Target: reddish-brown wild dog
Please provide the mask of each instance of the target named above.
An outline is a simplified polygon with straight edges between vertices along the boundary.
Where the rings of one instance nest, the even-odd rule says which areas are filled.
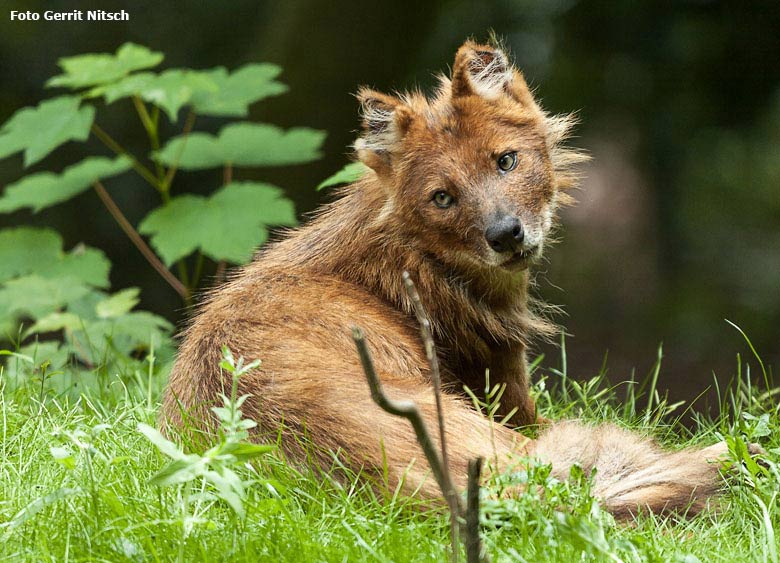
[[[359,93],[364,131],[355,144],[357,155],[371,170],[307,224],[263,249],[252,264],[210,295],[186,331],[163,403],[163,426],[181,426],[189,415],[206,422],[220,391],[231,386],[219,368],[222,345],[249,359],[262,359],[262,366],[241,379],[239,392],[250,394],[243,412],[258,421],[261,440],[282,431],[282,445],[292,459],[304,460],[303,438],[311,441],[318,462],[328,468],[336,451],[351,468],[380,478],[386,469],[390,488],[400,484],[427,497],[441,496],[408,421],[385,413],[372,402],[351,334],[353,324],[362,327],[384,388],[394,398],[415,400],[431,430],[437,427],[431,382],[417,322],[400,274],[409,271],[431,320],[445,387],[443,403],[451,469],[457,486],[464,487],[468,459],[480,456],[496,460],[497,470],[521,456],[530,455],[551,463],[555,474],[564,479],[575,462],[588,471],[596,467],[595,492],[611,512],[624,517],[642,506],[653,511],[699,511],[721,483],[717,459],[727,452],[724,444],[675,452],[664,452],[652,441],[610,425],[592,427],[569,420],[550,424],[535,441],[483,417],[464,396],[463,385],[481,391],[488,368],[491,382],[506,384],[499,415],[510,414],[513,427],[537,423],[534,401],[530,397],[525,353],[528,336],[550,328],[529,309],[527,267],[539,258],[559,206],[570,201],[565,191],[577,181],[573,168],[584,157],[562,145],[572,120],[546,114],[534,99],[524,79],[499,48],[467,42],[457,51],[451,79],[443,78],[433,100],[417,93],[395,97],[363,88]]]

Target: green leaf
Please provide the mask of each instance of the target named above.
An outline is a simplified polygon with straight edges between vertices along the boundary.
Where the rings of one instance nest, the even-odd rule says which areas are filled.
[[[49,229],[39,229],[31,227],[17,227],[0,231],[0,282],[24,274],[29,274],[61,259],[63,241],[58,233]]]
[[[106,292],[96,289],[92,289],[85,296],[69,304],[68,311],[77,315],[85,322],[90,323],[99,320],[97,316],[96,309],[97,304],[110,296]]]
[[[222,129],[217,137],[204,133],[194,133],[187,137],[179,136],[168,142],[163,149],[152,156],[167,165],[173,165],[178,161],[179,168],[191,170],[218,167],[229,163],[236,166],[273,166],[309,162],[321,157],[319,150],[325,137],[324,132],[307,128],[294,128],[286,131],[271,125],[242,122],[228,125]]]
[[[164,58],[162,53],[154,52],[145,47],[131,43],[125,43],[117,50],[115,55],[104,53],[85,54],[72,57],[61,58],[58,63],[65,73],[54,77],[46,83],[47,87],[61,86],[76,89],[113,82],[136,70],[153,67],[159,64]]]
[[[25,331],[25,337],[35,333],[42,333],[58,331],[67,328],[67,329],[76,330],[82,328],[82,321],[79,316],[69,312],[62,313],[60,312],[54,312],[40,319]]]
[[[166,319],[145,311],[136,311],[123,314],[115,318],[102,319],[86,322],[83,330],[73,333],[73,339],[81,344],[74,349],[81,358],[95,364],[109,352],[116,354],[117,352],[128,355],[140,349],[148,349],[153,346],[157,351],[163,346],[169,344],[169,336],[174,327]]]
[[[68,362],[68,351],[56,341],[46,341],[44,342],[33,342],[24,346],[19,349],[19,353],[32,359],[33,366],[39,366],[48,361],[50,369],[57,369],[62,367]]]
[[[198,114],[225,117],[246,117],[248,113],[248,106],[267,97],[283,94],[288,90],[287,85],[272,80],[281,73],[281,68],[275,65],[266,63],[262,64],[248,64],[229,74],[226,69],[221,67],[206,71],[212,80],[217,86],[218,90],[214,92],[196,92],[193,96],[193,109]]]
[[[142,434],[157,447],[160,452],[166,456],[174,460],[183,459],[185,456],[184,452],[174,443],[166,438],[155,428],[144,423],[139,423],[137,427],[138,432]]]
[[[245,494],[243,484],[237,474],[227,467],[222,467],[221,472],[213,470],[205,470],[204,476],[217,490],[218,497],[227,503],[235,512],[239,518],[244,518],[245,512],[243,505],[243,501]]]
[[[110,297],[96,304],[96,312],[98,317],[104,319],[118,317],[127,313],[139,303],[139,288],[131,287],[116,293]]]
[[[368,171],[368,167],[361,162],[354,162],[346,165],[339,171],[326,179],[319,184],[316,189],[318,191],[330,186],[351,183],[359,179]]]
[[[22,314],[26,314],[36,318],[41,318],[67,305],[70,301],[78,299],[87,293],[89,289],[82,281],[69,277],[53,279],[41,277],[37,275],[31,275],[7,281],[0,289],[0,317]]]
[[[156,336],[170,333],[174,328],[172,324],[164,318],[146,311],[134,311],[122,315],[113,320],[114,336],[121,335],[130,338],[134,344],[148,345],[153,342],[157,347],[160,343]]]
[[[60,342],[54,341],[46,341],[44,342],[33,342],[22,347],[13,356],[8,358],[5,363],[6,367],[4,373],[11,378],[28,377],[32,373],[34,369],[40,366],[45,362],[49,362],[48,371],[51,372],[59,370],[67,364],[69,359],[69,354],[66,346],[61,346]],[[30,363],[26,360],[30,357]]]
[[[173,461],[164,467],[149,479],[149,484],[153,485],[166,486],[188,482],[202,475],[206,464],[204,460],[198,456],[193,454],[189,454],[180,459]]]
[[[56,461],[64,466],[70,470],[75,469],[76,465],[76,460],[71,451],[64,447],[50,446],[50,452],[52,456]]]
[[[22,525],[44,509],[49,506],[67,497],[79,495],[82,493],[81,489],[75,488],[62,487],[44,496],[34,500],[28,504],[14,516],[8,524],[8,529],[12,530]]]
[[[195,94],[204,95],[216,94],[219,88],[208,72],[180,69],[171,69],[160,74],[150,73],[143,73],[131,75],[113,84],[97,88],[90,91],[89,95],[103,95],[108,104],[122,98],[137,95],[146,101],[158,106],[167,113],[171,122],[177,121],[179,109],[190,102]]]
[[[169,265],[199,249],[206,255],[216,260],[225,260],[235,263],[240,263],[250,260],[254,249],[267,239],[267,225],[296,225],[294,208],[291,202],[283,197],[281,190],[271,185],[251,182],[237,182],[226,185],[208,198],[195,195],[185,195],[174,198],[168,204],[154,210],[139,224],[139,231],[152,237],[151,242],[164,261]]]
[[[121,156],[114,159],[99,157],[90,157],[78,163],[67,168],[59,175],[48,172],[43,172],[31,175],[7,186],[4,193],[0,199],[0,213],[8,213],[24,207],[29,207],[36,213],[43,209],[67,200],[90,188],[96,180],[117,175],[131,168],[131,160],[127,157]]]
[[[109,281],[108,277],[111,265],[109,261],[101,250],[79,244],[68,253],[63,254],[61,259],[38,270],[40,275],[48,277],[72,277],[78,279],[91,286],[103,288],[109,287]]]
[[[37,107],[24,108],[13,114],[0,130],[0,158],[4,158],[14,153],[24,150],[24,165],[27,167],[39,161],[59,146],[71,140],[84,141],[88,137],[93,120],[95,111],[92,106],[79,107],[81,102],[80,98],[64,96],[41,102]]]
[[[247,461],[275,450],[275,445],[265,445],[242,442],[238,446],[230,452],[234,455],[239,462]]]
[[[15,352],[8,350],[0,350],[0,356],[9,356],[10,358],[14,358],[30,364],[34,364],[34,359],[31,357],[21,353]]]
[[[204,240],[211,238],[205,227],[201,232],[203,218],[208,219],[208,206],[206,197],[191,195],[184,195],[172,199],[168,204],[158,208],[146,216],[138,226],[139,232],[152,236],[151,243],[166,263],[170,265],[179,259],[194,252]]]
[[[99,250],[78,245],[69,254],[62,251],[63,242],[61,236],[53,230],[28,227],[18,227],[0,231],[0,282],[19,276],[35,273],[42,277],[71,277],[96,287],[108,287],[109,283],[108,277],[110,263]]]

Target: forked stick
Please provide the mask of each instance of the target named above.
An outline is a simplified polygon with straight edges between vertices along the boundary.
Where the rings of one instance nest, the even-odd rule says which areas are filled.
[[[422,304],[418,293],[409,273],[405,270],[402,275],[406,290],[412,302],[420,329],[427,359],[430,367],[432,384],[433,384],[440,436],[441,454],[443,465],[449,468],[449,462],[446,444],[444,420],[441,399],[441,379],[437,355],[431,331],[431,324]]]
[[[467,563],[476,563],[490,560],[487,556],[480,558],[479,517],[479,483],[482,458],[469,461],[468,484],[468,506],[464,509],[459,496],[453,486],[448,467],[443,465],[430,434],[417,406],[413,401],[390,399],[384,392],[376,371],[362,331],[359,327],[352,326],[352,334],[370,390],[372,399],[380,408],[393,415],[403,417],[410,421],[439,487],[447,501],[451,516],[452,560],[457,563],[458,557],[458,524],[460,524],[467,550]],[[455,493],[448,495],[447,491]]]
[[[441,458],[445,479],[442,491],[452,514],[463,515],[463,510],[459,503],[458,494],[453,485],[449,471],[449,462],[446,441],[445,423],[441,401],[441,378],[437,355],[431,329],[431,324],[409,272],[403,271],[402,278],[408,295],[411,300],[420,328],[421,336],[430,370],[430,376],[433,385],[440,439]],[[453,540],[453,550],[457,544],[458,528],[455,518],[451,518],[451,533]]]
[[[377,405],[388,413],[405,418],[410,421],[439,487],[447,502],[451,516],[450,521],[452,545],[451,561],[458,562],[458,532],[460,527],[466,547],[467,561],[473,563],[490,560],[487,556],[480,558],[481,544],[479,534],[479,486],[482,458],[469,461],[467,491],[467,505],[465,509],[453,484],[450,473],[445,434],[445,424],[441,399],[441,381],[439,365],[431,330],[431,324],[409,273],[405,271],[402,275],[405,287],[413,306],[419,324],[427,360],[429,364],[435,399],[440,437],[441,455],[436,451],[434,443],[416,404],[412,401],[391,399],[384,394],[380,381],[376,373],[362,330],[358,327],[352,327],[353,337],[370,390],[372,398]]]
[[[392,415],[403,417],[410,421],[437,483],[447,498],[447,492],[452,489],[452,483],[447,468],[445,468],[432,440],[428,430],[416,404],[412,401],[391,399],[385,395],[380,381],[376,373],[371,356],[366,344],[363,332],[359,327],[352,327],[352,334],[370,390],[373,401],[381,408]],[[456,495],[456,505],[453,514],[455,518],[462,514],[463,510]]]

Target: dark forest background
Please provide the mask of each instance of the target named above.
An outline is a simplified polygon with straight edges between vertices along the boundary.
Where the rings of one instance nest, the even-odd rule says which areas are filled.
[[[548,262],[538,269],[538,293],[566,311],[556,320],[566,327],[569,373],[581,378],[597,374],[606,353],[612,381],[626,380],[634,367],[640,377],[651,368],[661,341],[665,357],[659,385],[674,399],[693,398],[713,384],[713,374],[726,383],[736,372],[736,354],[749,355],[747,345],[725,318],[744,328],[767,364],[780,365],[780,2],[720,2],[467,0],[371,2],[297,0],[208,2],[152,1],[117,2],[6,0],[0,13],[0,120],[53,94],[41,88],[61,56],[110,51],[129,40],[166,53],[164,67],[207,68],[265,61],[281,64],[290,93],[257,104],[250,117],[284,126],[307,125],[328,131],[324,159],[306,166],[238,172],[240,178],[264,179],[285,188],[302,215],[329,197],[313,188],[345,163],[358,125],[353,93],[361,83],[383,90],[431,87],[433,73],[447,68],[457,47],[469,36],[484,40],[493,29],[505,42],[548,110],[558,112],[578,111],[581,122],[573,143],[592,154],[577,206],[563,212],[562,242],[547,252]],[[183,314],[178,296],[150,269],[89,191],[71,202],[35,216],[25,212],[0,218],[1,226],[21,223],[53,226],[65,235],[67,249],[80,241],[104,249],[113,262],[112,287],[142,286],[143,306],[180,322]],[[130,22],[9,22],[9,10],[123,9],[130,11]],[[147,138],[132,112],[116,104],[102,114],[103,125],[139,154],[147,152]],[[112,193],[134,223],[158,204],[132,175],[112,182]],[[80,156],[107,152],[92,142],[57,151],[36,169],[60,170]],[[181,173],[177,181],[184,190],[205,192],[220,180],[206,173]],[[0,187],[22,176],[21,156],[0,162]],[[553,347],[540,344],[548,365],[556,365],[561,354]],[[221,121],[202,118],[197,127],[217,130]],[[705,409],[712,392],[696,402]]]

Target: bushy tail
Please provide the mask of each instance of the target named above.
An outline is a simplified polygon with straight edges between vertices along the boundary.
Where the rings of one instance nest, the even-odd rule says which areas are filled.
[[[724,484],[720,469],[728,455],[728,447],[722,442],[703,449],[690,448],[678,451],[665,451],[654,441],[610,424],[591,426],[575,421],[561,421],[553,424],[544,431],[534,445],[534,455],[544,462],[551,464],[556,477],[566,479],[573,464],[577,463],[589,474],[596,468],[593,493],[604,502],[605,508],[619,518],[627,518],[641,511],[651,511],[658,514],[669,513],[693,515],[701,511]]]

